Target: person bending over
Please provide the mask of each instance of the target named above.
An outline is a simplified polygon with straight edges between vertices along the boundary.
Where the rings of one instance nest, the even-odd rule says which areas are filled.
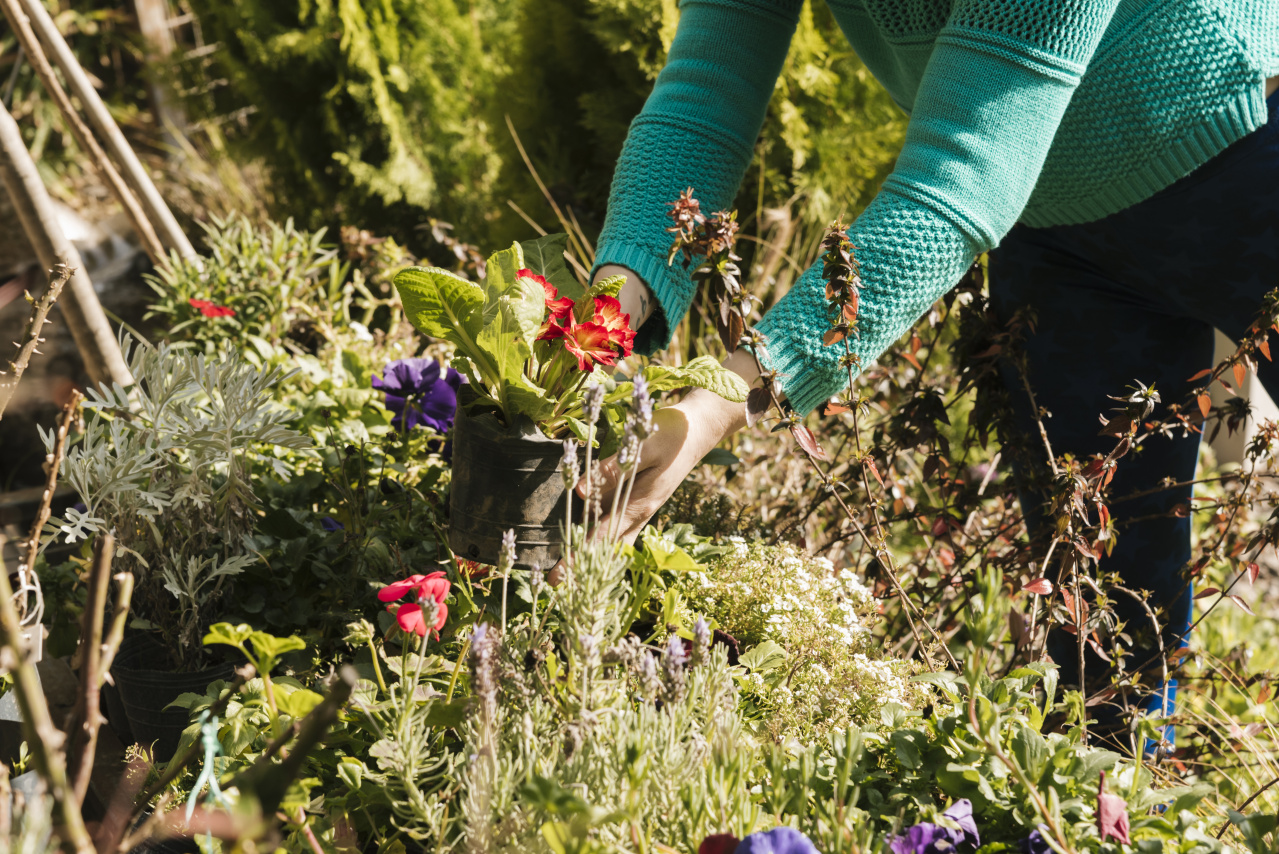
[[[1083,455],[1110,450],[1096,419],[1135,379],[1156,384],[1166,401],[1184,399],[1190,377],[1212,363],[1214,327],[1239,340],[1267,292],[1279,284],[1279,21],[1279,0],[829,0],[831,10],[858,55],[910,118],[903,149],[879,193],[848,231],[863,278],[855,353],[868,365],[959,280],[978,255],[988,253],[992,303],[1003,320],[1024,306],[1035,310],[1039,322],[1025,344],[1030,375],[1055,452]],[[638,330],[635,350],[648,354],[665,346],[695,296],[688,271],[668,261],[667,205],[692,186],[705,212],[731,208],[801,12],[802,0],[685,0],[668,59],[619,156],[593,276],[626,275],[620,298]],[[1164,477],[1178,483],[1193,479],[1199,437],[1152,440],[1120,464],[1112,495],[1154,490],[1114,506],[1117,523],[1134,518],[1101,568],[1119,572],[1128,588],[1145,590],[1164,620],[1165,646],[1184,644],[1191,614],[1191,590],[1182,572],[1190,558],[1190,521],[1170,511],[1190,498],[1190,487],[1155,490]],[[764,363],[779,374],[788,405],[805,415],[846,385],[840,347],[823,347],[827,313],[819,267],[814,267],[767,313],[757,328],[765,336]],[[660,429],[647,443],[622,531],[631,539],[708,451],[745,424],[745,409],[701,390],[658,413]],[[739,350],[725,363],[749,382],[758,379],[752,354]],[[1025,430],[1033,428],[1033,414],[1019,382],[1010,395]],[[1279,398],[1279,366],[1265,361],[1258,372],[1263,385]],[[1032,534],[1045,517],[1040,506],[1022,495]],[[1056,656],[1066,684],[1078,679],[1067,654]],[[1118,615],[1135,626],[1142,615],[1121,600]]]

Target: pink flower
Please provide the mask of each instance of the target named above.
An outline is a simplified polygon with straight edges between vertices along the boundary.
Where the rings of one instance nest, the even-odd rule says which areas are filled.
[[[188,300],[189,305],[198,310],[205,316],[211,318],[228,317],[233,316],[237,313],[232,309],[225,306],[220,306],[210,301],[192,298]]]
[[[403,631],[414,633],[423,638],[429,631],[434,633],[437,640],[439,630],[447,620],[448,610],[444,601],[449,594],[451,585],[441,570],[427,575],[413,575],[406,579],[389,585],[378,592],[378,599],[389,603],[386,611],[395,613],[398,625]],[[421,603],[432,599],[434,603],[434,620],[428,626]],[[399,599],[411,594],[416,601],[394,604]]]

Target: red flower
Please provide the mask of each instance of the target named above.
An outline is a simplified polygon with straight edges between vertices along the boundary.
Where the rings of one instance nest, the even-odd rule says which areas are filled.
[[[573,300],[568,297],[558,298],[558,290],[542,276],[534,274],[530,269],[521,269],[516,272],[517,278],[526,278],[531,279],[541,285],[544,291],[545,304],[551,317],[561,321],[573,311],[574,305]]]
[[[613,349],[609,332],[605,327],[592,321],[579,324],[570,315],[569,324],[566,328],[553,327],[560,333],[554,337],[563,337],[566,349],[577,359],[579,370],[593,372],[595,364],[610,366],[616,364],[617,354]]]
[[[476,561],[463,558],[459,556],[455,558],[460,574],[474,580],[479,580],[488,576],[491,570],[489,566],[480,563]]]
[[[739,840],[732,833],[721,833],[707,836],[698,847],[698,854],[732,854],[739,844]]]
[[[389,585],[377,593],[380,601],[392,603],[410,593],[416,601],[398,604],[387,604],[387,612],[395,612],[398,624],[403,631],[425,636],[428,631],[434,632],[437,639],[439,630],[447,620],[448,609],[444,602],[452,586],[441,570],[427,575],[413,575],[406,579]],[[434,600],[436,613],[433,624],[428,626],[420,603],[428,599]]]
[[[603,327],[608,333],[611,342],[620,348],[620,357],[625,358],[632,353],[635,333],[630,326],[630,315],[621,312],[621,303],[615,298],[607,295],[594,297],[595,312],[592,322]]]
[[[233,316],[237,313],[232,309],[225,306],[220,306],[210,301],[192,298],[187,301],[192,307],[197,309],[205,316],[210,318],[227,317]]]
[[[568,318],[561,320],[554,317],[548,318],[543,324],[535,341],[551,341],[560,339],[564,337],[566,333],[566,326],[571,324],[571,312]],[[561,326],[560,323],[565,323],[565,326]]]

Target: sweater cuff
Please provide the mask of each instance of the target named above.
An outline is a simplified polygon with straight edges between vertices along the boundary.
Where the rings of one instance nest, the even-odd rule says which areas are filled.
[[[817,267],[810,267],[793,286],[789,303],[805,302],[799,321],[784,309],[769,311],[755,327],[764,339],[764,345],[755,352],[762,366],[776,373],[787,401],[800,416],[805,416],[847,386],[848,376],[847,371],[820,357],[832,355],[833,351],[814,353],[815,346],[824,349],[818,340],[823,333],[825,313],[824,293]],[[821,294],[822,303],[817,306],[813,293]]]
[[[612,265],[623,267],[635,274],[648,288],[659,304],[653,314],[636,332],[634,351],[647,357],[666,347],[670,342],[673,332],[667,318],[683,319],[691,304],[694,290],[689,274],[682,269],[680,258],[668,265],[666,257],[657,257],[651,252],[631,244],[612,242],[598,246],[595,265],[591,273],[592,280],[601,266]]]

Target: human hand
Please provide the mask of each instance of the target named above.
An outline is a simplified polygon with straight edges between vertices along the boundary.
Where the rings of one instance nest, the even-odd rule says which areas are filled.
[[[599,491],[605,515],[597,529],[597,535],[615,536],[622,542],[633,542],[643,527],[705,455],[724,439],[746,424],[745,404],[730,402],[709,391],[696,389],[678,404],[655,411],[654,420],[657,429],[641,446],[637,471],[628,496],[625,491],[633,472],[621,472],[616,455],[601,462],[591,485]],[[739,349],[724,364],[751,384],[759,375],[752,354]],[[619,499],[626,502],[614,520],[609,514],[618,485],[624,490]],[[585,497],[584,480],[578,483],[578,495]]]

